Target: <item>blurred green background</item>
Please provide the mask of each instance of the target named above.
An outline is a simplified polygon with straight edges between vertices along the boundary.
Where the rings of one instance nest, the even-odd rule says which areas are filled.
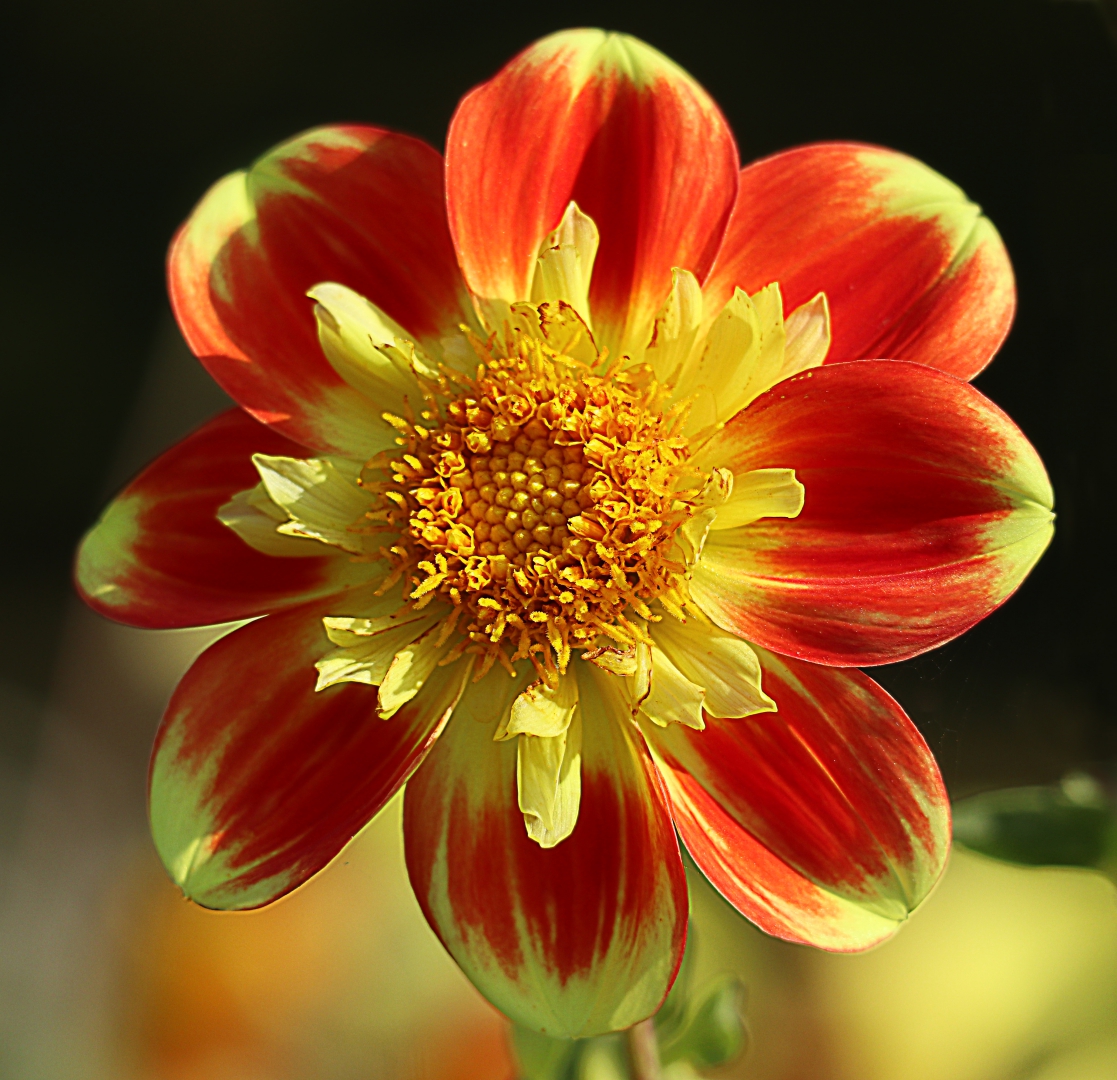
[[[501,1023],[438,950],[406,889],[393,816],[378,823],[323,878],[265,914],[224,918],[185,906],[162,876],[144,835],[143,784],[147,747],[172,684],[208,638],[198,633],[143,634],[98,622],[69,593],[70,553],[106,498],[148,459],[224,403],[183,347],[166,308],[161,262],[170,234],[210,182],[303,127],[340,119],[372,122],[416,133],[439,147],[458,97],[539,34],[589,23],[633,32],[672,55],[711,90],[735,128],[745,161],[808,140],[848,138],[885,144],[918,156],[964,187],[1001,229],[1018,273],[1020,312],[1005,349],[977,384],[1014,417],[1042,453],[1054,480],[1059,518],[1054,545],[1013,601],[959,641],[920,659],[873,672],[906,706],[934,748],[954,797],[1011,785],[1042,784],[1117,760],[1113,549],[1117,358],[1117,6],[1067,0],[943,0],[915,5],[821,2],[516,4],[269,0],[38,0],[7,13],[0,68],[7,153],[0,174],[0,323],[3,327],[0,456],[6,467],[8,526],[0,531],[0,1076],[14,1080],[275,1080],[511,1076]],[[1117,1075],[1117,905],[1111,885],[1085,871],[1016,869],[960,853],[940,890],[894,943],[863,957],[830,957],[763,939],[699,885],[694,896],[706,967],[737,969],[748,985],[752,1051],[725,1074],[786,1080],[1087,1080]]]

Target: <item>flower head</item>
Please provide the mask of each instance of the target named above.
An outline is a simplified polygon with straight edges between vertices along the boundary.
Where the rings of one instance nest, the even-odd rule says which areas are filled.
[[[683,954],[688,894],[675,830],[710,881],[749,919],[782,938],[850,952],[892,935],[941,875],[949,840],[949,804],[931,754],[897,703],[854,667],[910,657],[960,634],[1011,595],[1050,540],[1052,495],[1042,464],[1017,427],[969,384],[1007,334],[1015,302],[1011,270],[997,232],[961,191],[920,163],[878,147],[821,143],[739,168],[734,140],[716,106],[693,80],[660,54],[630,37],[580,29],[544,38],[464,99],[451,125],[446,160],[417,140],[366,126],[309,131],[213,186],[175,238],[168,261],[172,303],[191,348],[242,408],[218,416],[155,462],[115,500],[81,546],[76,578],[95,608],[132,625],[172,627],[262,617],[224,637],[199,658],[172,698],[155,744],[150,778],[151,828],[167,869],[189,897],[212,908],[253,908],[282,896],[318,872],[406,781],[404,828],[409,875],[429,924],[480,989],[514,1019],[552,1034],[588,1035],[633,1024],[659,1007]]]

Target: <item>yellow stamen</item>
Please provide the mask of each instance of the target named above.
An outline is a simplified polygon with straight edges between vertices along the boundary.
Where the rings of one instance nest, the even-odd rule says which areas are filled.
[[[660,410],[665,394],[644,367],[621,370],[622,358],[592,367],[555,350],[544,341],[523,334],[510,349],[469,336],[480,361],[473,378],[446,367],[421,379],[424,426],[388,413],[384,417],[399,433],[402,450],[386,451],[367,464],[360,483],[379,501],[365,517],[400,529],[397,543],[380,554],[391,563],[391,580],[410,577],[409,599],[416,610],[439,598],[454,607],[439,629],[439,643],[461,634],[449,657],[471,652],[481,656],[474,678],[480,678],[498,661],[510,671],[513,660],[529,659],[549,687],[567,667],[572,647],[591,649],[602,634],[628,648],[648,639],[645,631],[630,619],[655,620],[650,602],[659,598],[668,612],[683,618],[687,595],[685,563],[671,557],[676,530],[693,515],[698,491],[680,491],[689,454],[686,440],[678,435],[683,409]]]

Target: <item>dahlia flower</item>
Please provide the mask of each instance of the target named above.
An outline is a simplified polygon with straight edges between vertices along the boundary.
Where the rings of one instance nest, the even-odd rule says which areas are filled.
[[[149,785],[151,831],[168,872],[190,899],[211,908],[246,909],[273,902],[318,873],[405,783],[403,828],[409,877],[429,924],[478,989],[514,1020],[553,1035],[588,1035],[629,1026],[656,1011],[683,956],[689,899],[678,839],[727,901],[769,934],[835,951],[861,950],[890,937],[938,880],[949,845],[949,803],[931,753],[898,704],[857,667],[908,658],[957,636],[1005,601],[1052,536],[1052,492],[1039,457],[1008,417],[969,384],[1007,334],[1015,303],[1010,263],[994,227],[957,187],[914,159],[874,146],[820,143],[740,167],[733,135],[712,99],[669,59],[631,37],[576,29],[537,42],[462,100],[449,129],[446,158],[416,138],[358,124],[326,127],[300,135],[213,186],[175,237],[169,253],[169,292],[182,332],[202,363],[238,404],[170,449],[125,489],[83,541],[76,568],[81,594],[100,613],[135,626],[169,628],[252,619],[203,652],[177,688],[155,740]]]

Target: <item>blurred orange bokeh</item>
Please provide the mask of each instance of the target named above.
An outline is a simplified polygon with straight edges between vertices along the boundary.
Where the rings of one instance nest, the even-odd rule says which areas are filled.
[[[125,972],[118,1020],[121,1056],[142,1080],[293,1080],[297,1077],[372,1076],[389,1080],[507,1080],[515,1073],[506,1040],[506,1022],[474,992],[427,930],[407,890],[398,843],[398,804],[394,804],[318,880],[267,910],[229,915],[205,911],[180,899],[153,858],[142,857],[120,900],[134,913],[124,940]]]

